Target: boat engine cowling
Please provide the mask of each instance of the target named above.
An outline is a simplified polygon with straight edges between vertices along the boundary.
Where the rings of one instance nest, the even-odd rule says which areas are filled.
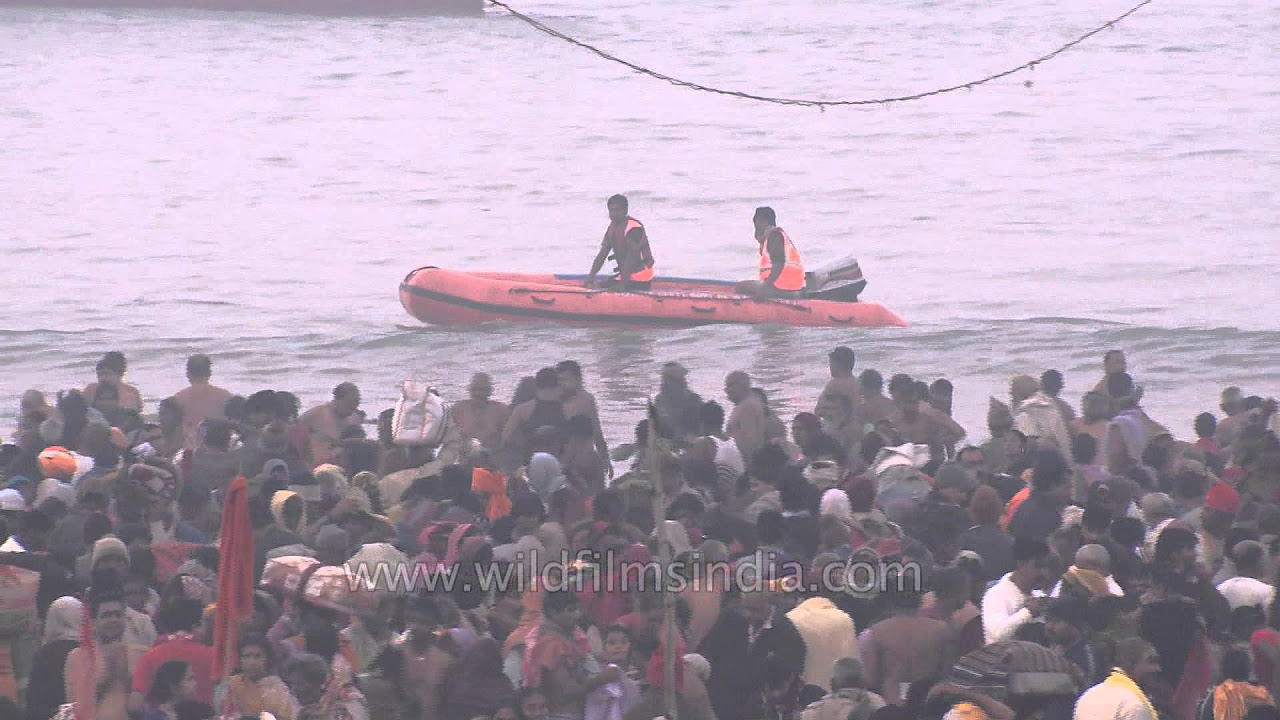
[[[806,296],[810,298],[839,302],[855,302],[867,284],[856,258],[848,257],[820,266],[806,273]]]

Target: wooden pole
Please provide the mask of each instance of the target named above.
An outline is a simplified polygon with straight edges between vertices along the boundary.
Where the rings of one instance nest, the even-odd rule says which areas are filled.
[[[660,582],[663,602],[665,636],[663,662],[664,690],[664,707],[666,720],[678,720],[675,693],[675,597],[667,581],[667,572],[672,561],[670,544],[665,523],[665,505],[662,488],[658,436],[658,419],[655,406],[650,402],[648,406],[648,457],[653,493],[653,512],[655,532],[659,547]]]

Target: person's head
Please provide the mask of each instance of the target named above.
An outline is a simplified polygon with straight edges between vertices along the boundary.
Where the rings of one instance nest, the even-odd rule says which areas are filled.
[[[660,383],[661,389],[669,391],[678,391],[687,388],[687,381],[688,369],[682,364],[676,361],[672,361],[664,364],[661,369],[660,376]]]
[[[817,416],[811,413],[804,412],[796,415],[792,423],[792,436],[795,443],[802,449],[808,446],[811,441],[822,432],[821,422]]]
[[[90,558],[91,570],[96,571],[102,570],[113,573],[119,579],[123,579],[129,569],[129,559],[128,548],[123,540],[117,537],[105,536],[94,542]]]
[[[111,351],[104,354],[103,358],[96,364],[96,371],[98,382],[102,385],[116,386],[121,382],[127,370],[127,364],[124,354],[118,351]]]
[[[1170,526],[1161,531],[1156,543],[1153,565],[1158,573],[1184,575],[1192,570],[1195,564],[1198,539],[1195,533],[1186,528]]]
[[[988,485],[982,485],[975,491],[970,499],[968,507],[969,514],[974,523],[978,525],[992,525],[998,522],[1003,510],[1003,505],[998,491]]]
[[[604,631],[603,642],[604,657],[607,662],[625,666],[629,661],[633,640],[632,632],[625,626],[616,624],[609,627]]]
[[[1160,661],[1159,656],[1152,644],[1141,638],[1126,638],[1117,642],[1115,650],[1115,663],[1133,680],[1140,683],[1152,679],[1160,670]]]
[[[1230,529],[1241,509],[1242,505],[1241,499],[1238,491],[1226,483],[1219,481],[1209,488],[1206,494],[1201,520],[1205,531],[1216,536],[1225,536]]]
[[[1114,410],[1123,409],[1131,406],[1135,388],[1132,378],[1128,373],[1121,371],[1107,376],[1107,392],[1111,399],[1111,403]]]
[[[114,413],[120,409],[119,392],[119,385],[104,383],[100,384],[98,389],[94,396],[93,407],[109,417]]]
[[[880,395],[883,389],[883,378],[879,372],[873,369],[866,369],[859,376],[859,383],[863,397],[871,397]]]
[[[723,407],[718,403],[714,401],[703,402],[698,411],[699,423],[699,429],[702,434],[709,435],[718,434],[723,428],[725,420],[725,413]]]
[[[170,597],[162,611],[164,624],[171,632],[183,631],[188,632],[193,631],[200,626],[203,618],[203,605],[200,601],[184,596]]]
[[[930,405],[943,412],[949,415],[951,413],[954,391],[954,387],[951,382],[943,377],[932,382],[928,387],[927,397]]]
[[[435,634],[444,622],[444,614],[436,598],[430,595],[419,594],[410,597],[405,604],[404,613],[405,628],[410,632],[410,636],[418,642],[424,642]]]
[[[933,575],[932,582],[934,596],[939,607],[954,611],[963,606],[972,595],[972,585],[970,576],[965,570],[959,567],[950,566],[938,569]]]
[[[566,588],[555,591],[547,592],[544,599],[544,614],[546,618],[564,631],[571,633],[576,627],[581,614],[581,608],[577,597],[571,589]]]
[[[751,390],[751,380],[748,374],[742,371],[735,371],[728,374],[725,381],[725,395],[735,405],[744,401],[749,397]]]
[[[157,669],[147,699],[153,706],[157,706],[168,703],[174,703],[192,699],[196,690],[196,679],[186,662],[175,660],[163,662]]]
[[[1050,550],[1045,543],[1019,537],[1015,537],[1013,545],[1013,555],[1014,563],[1013,580],[1024,592],[1028,592],[1045,584],[1048,578],[1047,571],[1050,558]]]
[[[194,354],[189,357],[186,364],[186,374],[188,379],[192,384],[207,383],[211,377],[212,371],[212,364],[209,356],[202,354]]]
[[[1124,373],[1127,369],[1127,365],[1126,358],[1122,350],[1114,349],[1106,352],[1103,359],[1104,365],[1104,370],[1107,375],[1114,375],[1120,373]]]
[[[122,638],[126,627],[126,606],[122,590],[118,584],[104,583],[99,582],[90,588],[88,596],[88,608],[96,636],[100,644],[114,642]]]
[[[1206,439],[1214,437],[1217,427],[1217,418],[1207,411],[1196,416],[1194,420],[1194,429],[1198,439]]]
[[[1089,609],[1087,603],[1074,595],[1065,592],[1061,597],[1055,598],[1050,602],[1046,612],[1046,633],[1051,641],[1061,646],[1070,647],[1078,642],[1088,627]]]
[[[1054,368],[1046,371],[1041,375],[1040,384],[1041,388],[1045,394],[1051,397],[1057,397],[1064,387],[1064,379],[1062,373]]]
[[[968,471],[974,473],[978,473],[983,469],[985,462],[983,451],[981,447],[970,445],[962,448],[957,454],[957,462]]]
[[[892,377],[889,384],[889,395],[907,420],[913,420],[919,413],[917,390],[915,382],[910,376],[903,374],[898,374]]]
[[[1110,529],[1114,516],[1107,506],[1095,502],[1087,504],[1083,514],[1081,524],[1081,540],[1086,543],[1100,543],[1105,542],[1109,535]]]
[[[558,400],[560,396],[560,389],[558,373],[555,368],[547,367],[539,370],[535,376],[535,394],[537,398],[546,401],[551,401]]]
[[[491,398],[493,391],[492,379],[490,375],[486,373],[480,372],[473,375],[468,387],[468,393],[471,399],[483,401],[487,401]]]
[[[610,219],[612,223],[622,223],[627,220],[629,211],[629,201],[623,194],[616,194],[607,199],[607,208]]]
[[[303,706],[313,705],[321,699],[329,673],[329,663],[322,657],[312,654],[301,654],[290,661],[286,668],[284,679],[295,698]]]
[[[1091,391],[1082,396],[1082,413],[1085,423],[1094,423],[1108,419],[1111,415],[1111,403],[1109,395]]]
[[[182,407],[174,397],[168,397],[161,401],[158,408],[158,423],[164,432],[172,432],[181,429],[184,416],[184,412]]]
[[[1035,451],[1031,484],[1033,493],[1049,495],[1064,501],[1069,500],[1071,487],[1068,467],[1061,454],[1055,450],[1042,449]]]
[[[566,360],[557,364],[555,368],[559,386],[566,397],[573,395],[582,388],[583,382],[583,375],[581,367],[576,361]]]
[[[345,382],[336,386],[333,391],[333,408],[336,415],[342,419],[355,413],[361,403],[361,397],[357,386],[350,382]]]
[[[1242,389],[1236,386],[1232,386],[1223,390],[1221,397],[1220,408],[1229,416],[1237,415],[1245,410],[1245,401]]]
[[[850,348],[846,346],[838,346],[829,353],[829,369],[832,377],[851,377],[856,363],[856,356],[854,351]]]
[[[763,232],[777,225],[776,213],[771,207],[764,206],[757,207],[753,215],[753,222],[756,234],[758,239],[763,239]]]
[[[1089,465],[1094,463],[1097,457],[1097,441],[1093,436],[1083,433],[1075,436],[1072,440],[1072,458],[1075,463],[1079,465]]]
[[[1222,675],[1224,679],[1239,682],[1248,682],[1251,675],[1251,664],[1249,654],[1243,650],[1233,649],[1225,653],[1222,660]]]
[[[1231,551],[1231,556],[1238,574],[1245,577],[1258,578],[1263,574],[1264,551],[1260,542],[1253,540],[1245,540],[1235,544]]]
[[[238,650],[240,671],[249,679],[256,681],[265,677],[270,674],[274,665],[274,652],[269,641],[262,635],[246,634],[240,638]]]
[[[549,709],[548,700],[543,689],[527,686],[520,689],[517,695],[517,699],[520,715],[520,720],[546,720],[549,716]]]
[[[835,662],[832,670],[831,687],[832,691],[838,691],[844,689],[861,689],[866,687],[865,669],[860,659],[853,657],[842,657]]]
[[[1107,550],[1104,546],[1096,544],[1089,544],[1081,547],[1075,554],[1074,565],[1078,568],[1097,572],[1104,576],[1110,575],[1111,567],[1111,559]]]

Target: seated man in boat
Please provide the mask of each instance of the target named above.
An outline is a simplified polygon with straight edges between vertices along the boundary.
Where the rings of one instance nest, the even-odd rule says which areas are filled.
[[[773,209],[768,207],[758,207],[754,213],[755,238],[759,246],[759,279],[739,282],[736,287],[737,293],[757,297],[789,298],[799,297],[805,286],[805,271],[799,254],[786,232],[776,225],[776,215]]]
[[[628,215],[628,201],[625,196],[618,194],[608,198],[607,205],[611,222],[605,233],[600,250],[594,261],[585,284],[588,288],[597,286],[596,276],[611,254],[617,262],[617,273],[605,282],[606,287],[624,290],[649,290],[654,274],[654,261],[644,227],[641,223]]]

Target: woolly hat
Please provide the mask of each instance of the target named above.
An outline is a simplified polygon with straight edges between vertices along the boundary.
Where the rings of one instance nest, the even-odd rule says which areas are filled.
[[[47,448],[39,454],[38,459],[39,468],[46,478],[54,478],[65,481],[71,480],[77,471],[77,462],[70,452],[65,448],[58,446],[52,446]]]
[[[341,497],[345,495],[348,485],[348,481],[342,468],[333,464],[322,464],[312,471],[317,484],[325,497]]]
[[[1230,515],[1237,515],[1241,509],[1241,500],[1238,492],[1225,482],[1218,482],[1209,489],[1205,501],[1205,507]]]
[[[0,491],[0,511],[22,512],[27,509],[24,497],[18,490],[6,488]]]
[[[35,495],[35,506],[40,507],[47,499],[60,499],[69,507],[75,505],[76,499],[76,493],[73,486],[53,478],[48,478],[38,483]]]
[[[109,556],[116,555],[124,559],[127,565],[129,562],[129,556],[127,548],[122,540],[114,536],[109,535],[101,538],[94,543],[91,558],[91,567],[96,567],[102,559]]]

